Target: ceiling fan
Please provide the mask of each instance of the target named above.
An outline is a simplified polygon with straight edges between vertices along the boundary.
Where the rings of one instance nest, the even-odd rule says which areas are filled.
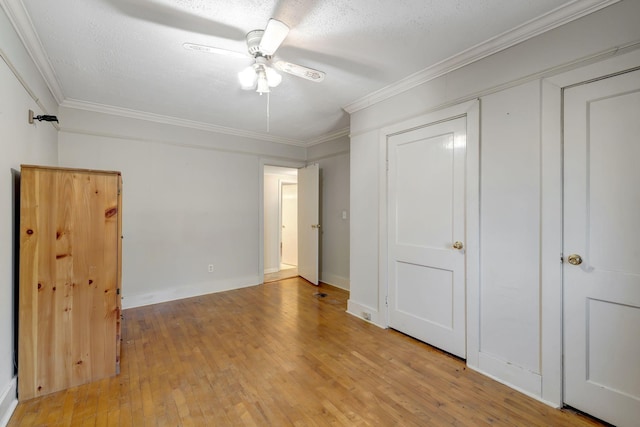
[[[255,89],[259,94],[269,93],[271,87],[276,87],[281,83],[282,77],[275,69],[315,82],[321,82],[325,76],[324,72],[303,66],[283,61],[274,62],[275,70],[271,65],[271,59],[286,37],[290,28],[284,23],[275,19],[270,19],[265,29],[250,31],[246,36],[248,52],[244,53],[221,48],[189,43],[183,43],[185,49],[228,56],[246,58],[253,58],[254,64],[237,73],[242,89],[249,90]]]

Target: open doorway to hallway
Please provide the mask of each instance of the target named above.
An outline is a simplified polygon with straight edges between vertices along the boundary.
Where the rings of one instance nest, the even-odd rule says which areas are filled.
[[[297,218],[297,169],[265,165],[264,170],[264,280],[265,283],[298,276]]]

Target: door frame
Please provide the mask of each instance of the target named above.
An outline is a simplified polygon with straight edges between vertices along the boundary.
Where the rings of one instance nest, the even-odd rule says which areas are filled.
[[[563,264],[560,260],[563,248],[563,126],[563,90],[569,87],[612,76],[640,66],[640,51],[637,46],[632,46],[627,49],[620,49],[617,56],[603,55],[590,60],[598,62],[587,65],[581,62],[568,71],[542,79],[541,84],[541,265],[541,334],[540,338],[541,354],[542,393],[541,400],[555,407],[560,407],[564,405],[563,363]]]
[[[258,160],[258,227],[259,231],[258,254],[258,267],[257,276],[259,280],[258,284],[264,284],[264,202],[264,166],[272,166],[292,168],[298,169],[305,166],[306,162],[302,160],[288,160],[263,157]]]
[[[480,101],[476,99],[450,107],[431,112],[381,129],[379,136],[379,188],[378,213],[379,217],[378,274],[378,302],[377,319],[371,319],[374,323],[388,327],[389,323],[387,296],[389,291],[388,268],[388,158],[388,140],[391,135],[466,116],[467,136],[465,199],[466,263],[465,281],[466,291],[466,330],[467,364],[471,367],[478,366],[479,350],[479,309],[479,219],[480,139]]]

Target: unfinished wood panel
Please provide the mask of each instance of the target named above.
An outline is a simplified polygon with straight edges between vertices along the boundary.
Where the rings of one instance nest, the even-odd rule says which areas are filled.
[[[550,426],[603,426],[599,421],[565,410],[554,409],[466,367],[463,361],[395,331],[383,329],[345,313],[348,292],[327,285],[313,286],[299,277],[269,284],[132,309],[124,310],[122,370],[120,375],[19,404],[7,427],[104,425],[139,426]]]
[[[21,401],[116,374],[119,359],[121,218],[120,201],[120,173],[23,166],[21,182],[20,269],[18,359],[18,390]]]

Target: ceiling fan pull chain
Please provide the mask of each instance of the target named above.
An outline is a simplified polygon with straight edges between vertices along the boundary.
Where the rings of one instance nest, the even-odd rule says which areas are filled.
[[[267,92],[267,133],[271,132],[270,131],[270,92]]]

